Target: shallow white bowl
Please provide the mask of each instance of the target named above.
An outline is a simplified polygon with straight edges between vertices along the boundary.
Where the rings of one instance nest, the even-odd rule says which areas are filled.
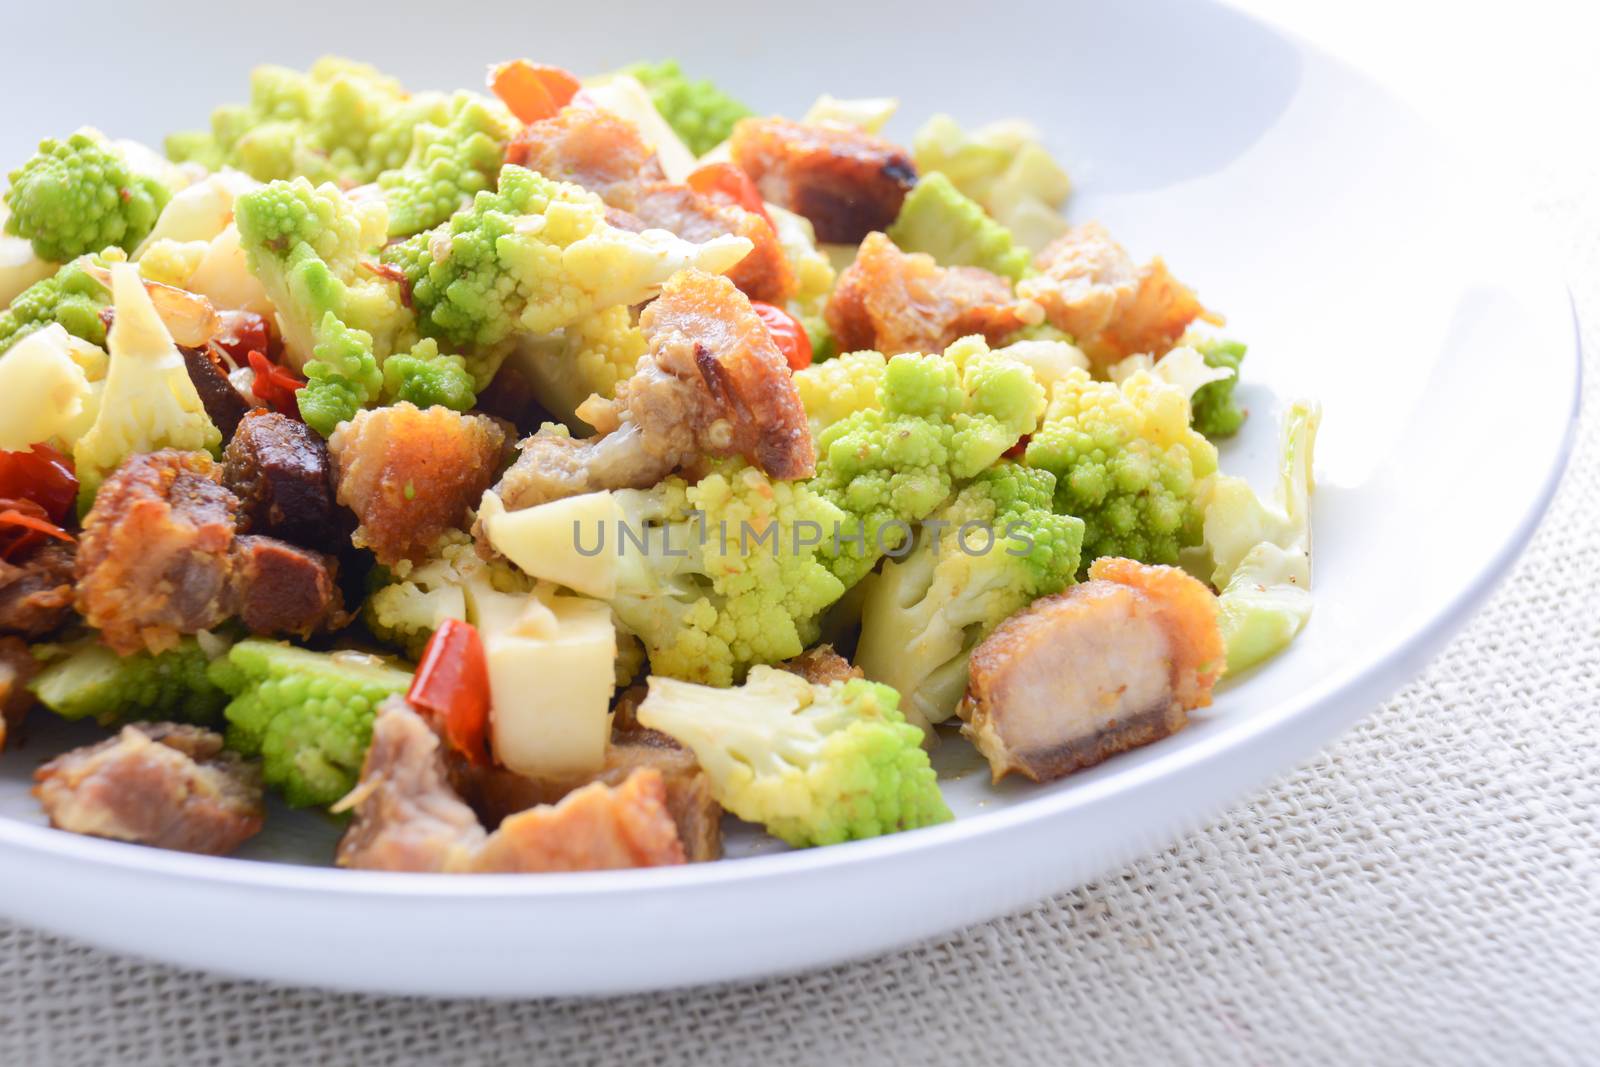
[[[1317,455],[1315,618],[1290,653],[1234,682],[1180,735],[1047,787],[990,787],[960,743],[940,750],[956,823],[874,841],[785,854],[747,834],[733,842],[741,860],[678,869],[568,875],[433,877],[325,870],[335,831],[316,815],[281,815],[248,852],[254,862],[164,853],[49,831],[25,791],[32,766],[84,732],[42,723],[29,746],[0,758],[0,911],[16,919],[123,950],[240,975],[368,990],[503,995],[611,992],[755,976],[876,952],[1013,909],[1159,847],[1327,740],[1412,676],[1482,600],[1530,535],[1559,475],[1575,421],[1579,364],[1568,298],[1510,198],[1478,189],[1470,159],[1445,152],[1427,127],[1363,78],[1308,46],[1226,9],[1184,3],[1039,5],[1002,13],[938,2],[906,9],[830,2],[768,16],[722,0],[622,12],[619,8],[460,10],[450,24],[405,15],[437,7],[392,0],[373,12],[287,0],[270,20],[244,22],[221,8],[151,5],[148,19],[106,2],[78,6],[126,32],[74,36],[72,62],[49,47],[7,60],[12,79],[52,91],[9,95],[28,104],[0,120],[3,158],[22,159],[33,139],[90,121],[115,135],[156,139],[170,127],[200,124],[212,103],[241,98],[247,66],[267,60],[304,65],[319,50],[342,50],[377,62],[418,87],[476,84],[484,62],[524,52],[582,70],[604,70],[635,58],[676,55],[761,108],[797,113],[818,93],[901,96],[900,137],[936,109],[970,122],[1020,114],[1038,122],[1078,180],[1073,217],[1102,219],[1139,256],[1160,252],[1247,341],[1248,430],[1224,448],[1224,466],[1268,483],[1281,397],[1315,395],[1328,411]],[[15,39],[50,42],[59,13],[35,6],[16,15]]]

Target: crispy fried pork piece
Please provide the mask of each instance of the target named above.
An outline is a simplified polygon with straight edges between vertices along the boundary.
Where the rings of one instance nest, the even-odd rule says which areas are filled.
[[[147,649],[156,653],[176,645],[179,635],[217,626],[231,614],[232,556],[238,500],[219,483],[220,473],[206,453],[165,450],[130,458],[103,483],[84,522],[76,564],[78,610],[91,625],[101,629],[104,642],[121,655]]]
[[[229,439],[234,433],[241,419],[251,410],[251,406],[232,384],[223,369],[211,356],[207,349],[179,345],[179,349],[184,359],[189,378],[194,385],[207,414],[220,431],[224,440]]]
[[[635,770],[650,769],[660,774],[665,788],[665,806],[671,815],[688,862],[700,862],[720,858],[722,847],[721,825],[722,809],[712,796],[710,780],[703,774],[692,752],[663,733],[620,721],[614,728],[602,771],[590,777],[572,782],[555,782],[531,779],[501,767],[478,767],[456,758],[449,760],[451,781],[487,826],[495,827],[514,814],[542,804],[553,804],[575,789],[596,782],[614,786],[622,785]]]
[[[250,535],[237,537],[234,548],[235,611],[252,634],[294,634],[304,637],[322,629],[335,629],[347,622],[337,581],[337,561],[334,557],[266,536]]]
[[[996,344],[1024,324],[1026,305],[1013,299],[1008,281],[978,267],[939,267],[929,254],[902,252],[885,234],[874,232],[863,242],[853,263],[841,274],[823,314],[842,351],[874,349],[886,355],[908,352],[937,353],[959,338],[976,332]]]
[[[0,637],[0,752],[4,751],[9,737],[13,736],[35,701],[32,693],[27,688],[27,684],[37,672],[38,666],[25,641],[15,637]]]
[[[733,161],[751,177],[764,199],[801,214],[812,222],[819,242],[857,243],[871,231],[885,229],[897,216],[905,196],[916,182],[916,168],[909,154],[895,144],[843,125],[802,123],[774,117],[742,119],[735,127],[729,143]]]
[[[461,414],[438,405],[423,411],[406,401],[392,406],[362,411],[335,431],[328,444],[334,468],[338,502],[353,510],[360,523],[351,540],[358,547],[371,548],[380,563],[388,566],[405,559],[420,561],[444,530],[460,526],[468,509],[477,503],[495,477],[505,443],[505,430],[490,417]]]
[[[773,227],[765,218],[734,203],[731,199],[701,194],[684,185],[657,181],[640,187],[630,216],[640,227],[665,229],[698,245],[728,234],[749,238],[755,248],[726,273],[728,278],[751,299],[782,305],[795,291],[795,277]]]
[[[1099,223],[1090,223],[1070,229],[1040,252],[1034,264],[1040,274],[1018,283],[1018,293],[1041,304],[1052,324],[1071,335],[1083,351],[1102,367],[1135,353],[1146,353],[1158,357],[1170,349],[1196,318],[1221,322],[1204,309],[1194,292],[1173,277],[1159,257],[1139,267]]]
[[[439,740],[432,727],[401,697],[388,700],[378,714],[358,785],[336,808],[353,808],[355,817],[338,845],[336,862],[343,867],[398,871],[433,872],[466,869],[487,837],[474,812],[457,796],[449,782]]]
[[[240,500],[240,532],[264,534],[311,548],[333,549],[342,531],[341,517],[334,503],[329,454],[323,440],[300,421],[260,409],[243,417],[224,451],[222,481]]]
[[[63,754],[36,770],[34,791],[54,827],[68,831],[182,851],[221,855],[231,852],[261,829],[264,819],[260,769],[223,750],[222,735],[191,725],[139,723],[125,727],[117,737]]]
[[[579,441],[541,431],[519,443],[520,455],[495,488],[507,508],[513,510],[595,490],[650,487],[678,468],[691,468],[705,457],[741,455],[776,479],[806,478],[814,472],[815,454],[807,420],[786,362],[745,297],[726,278],[687,269],[673,276],[643,313],[640,324],[651,346],[634,375],[620,384],[614,401],[589,400],[578,412],[599,434]]]
[[[995,780],[1014,771],[1036,781],[1049,781],[1176,732],[1187,724],[1187,711],[1210,704],[1211,690],[1226,661],[1214,595],[1201,583],[1176,567],[1152,566],[1110,557],[1098,560],[1089,568],[1090,580],[1040,600],[1002,623],[973,651],[968,692],[958,710],[965,723],[962,731],[988,759]]]
[[[665,177],[655,153],[633,124],[599,108],[565,107],[554,116],[531,123],[513,138],[506,149],[506,161],[538,172],[551,179],[574,183],[596,193],[609,205],[631,212],[637,201],[637,189],[644,183],[661,180]]]
[[[831,644],[820,644],[776,666],[797,675],[815,685],[827,685],[837,681],[845,681],[864,677],[863,671],[837,652]]]
[[[71,617],[74,595],[73,588],[77,550],[76,544],[52,541],[41,546],[17,562],[0,561],[0,633],[36,638],[46,635],[62,626]]]
[[[660,773],[652,767],[634,770],[618,787],[595,781],[570,793],[553,806],[541,805],[509,816],[479,850],[470,869],[477,872],[502,873],[599,870],[672,865],[686,863],[686,854],[667,806],[665,785]]]

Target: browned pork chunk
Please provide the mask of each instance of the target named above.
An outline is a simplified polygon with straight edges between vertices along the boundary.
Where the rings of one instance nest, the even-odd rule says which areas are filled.
[[[1107,557],[1090,566],[1090,580],[1039,601],[999,625],[971,655],[969,689],[958,711],[965,724],[962,731],[988,759],[995,780],[1014,771],[1036,781],[1048,781],[1171,734],[1187,725],[1187,711],[1207,705],[1226,658],[1213,593],[1180,569]]]
[[[796,283],[793,272],[772,225],[765,218],[734,203],[730,198],[700,194],[684,185],[658,181],[640,187],[630,220],[621,220],[625,228],[658,228],[667,230],[698,245],[727,234],[749,238],[754,248],[725,275],[751,299],[781,305],[793,295]]]
[[[998,343],[1023,325],[1024,304],[1014,300],[1007,280],[977,267],[939,267],[929,254],[902,252],[885,234],[874,232],[863,242],[853,263],[842,273],[825,309],[825,318],[842,351],[874,349],[886,355],[908,352],[938,353],[960,337],[981,333],[992,343]]]
[[[568,106],[553,116],[527,125],[507,146],[505,161],[534,170],[548,178],[577,184],[599,195],[609,205],[631,212],[636,205],[638,189],[645,183],[663,180],[664,175],[655,153],[632,123],[601,109]]]
[[[241,420],[251,410],[251,406],[232,384],[223,369],[212,356],[209,348],[198,348],[179,345],[179,349],[184,359],[189,378],[195,387],[208,416],[221,432],[223,439],[227,440],[233,435]]]
[[[35,701],[26,685],[37,672],[37,664],[25,641],[15,637],[0,637],[0,752],[4,751],[9,737],[13,736]]]
[[[345,620],[340,592],[336,584],[337,560],[333,557],[265,536],[248,535],[237,538],[234,546],[233,609],[248,629],[255,634],[293,634],[305,637],[318,630],[339,628]]]
[[[448,779],[438,737],[424,719],[400,697],[386,702],[376,719],[358,786],[335,809],[352,808],[356,815],[337,848],[336,862],[343,867],[397,871],[434,872],[466,869],[487,836],[476,815],[455,793]]]
[[[329,455],[323,440],[303,423],[276,413],[260,410],[242,417],[223,454],[222,483],[240,499],[240,532],[264,534],[309,547],[328,549],[334,547],[342,530],[341,517],[334,503]]]
[[[885,229],[896,217],[906,194],[916,182],[916,168],[909,155],[896,145],[854,128],[838,125],[802,123],[774,117],[742,119],[735,127],[729,145],[734,162],[751,177],[764,199],[798,213],[812,222],[819,242],[856,243],[871,231]]]
[[[17,562],[0,561],[0,634],[36,638],[44,636],[62,626],[71,617],[74,596],[73,589],[77,548],[75,544],[52,541],[37,548]]]
[[[61,755],[36,771],[34,792],[54,826],[67,831],[183,851],[220,855],[231,852],[261,829],[264,819],[260,769],[223,750],[222,735],[190,725],[140,723],[124,727],[117,737]]]
[[[180,634],[213,628],[232,614],[232,550],[239,501],[219,483],[219,473],[206,453],[166,450],[130,458],[103,482],[84,521],[77,563],[77,608],[113,650],[125,655],[144,649],[157,652],[176,646]]]
[[[828,685],[837,681],[846,681],[864,677],[863,671],[837,652],[831,644],[821,644],[777,665],[781,669],[800,676],[814,685]]]
[[[352,509],[360,523],[351,540],[358,547],[371,548],[379,562],[389,567],[403,559],[421,561],[444,530],[460,527],[468,509],[476,504],[495,477],[505,446],[505,430],[490,417],[462,414],[438,405],[423,411],[407,401],[392,406],[363,411],[339,426],[328,442],[334,468],[338,502]]]
[[[695,468],[705,457],[743,456],[776,479],[806,478],[814,472],[815,454],[806,417],[786,362],[744,295],[727,278],[687,269],[673,276],[639,320],[650,346],[634,375],[620,384],[614,401],[590,400],[578,413],[599,431],[595,437],[577,440],[543,431],[521,441],[519,457],[495,488],[507,508],[513,510],[595,490],[650,487],[675,470]]]
[[[436,733],[410,705],[398,698],[388,701],[377,718],[360,782],[340,806],[353,809],[356,817],[340,845],[337,859],[341,866],[389,870],[472,872],[516,872],[595,870],[686,862],[662,775],[654,766],[632,770],[615,787],[597,780],[565,794],[553,805],[536,798],[534,805],[508,815],[493,834],[486,834],[475,813],[456,793]]]
[[[1106,366],[1132,354],[1145,353],[1158,357],[1168,351],[1196,318],[1219,322],[1204,309],[1193,291],[1174,278],[1159,257],[1139,267],[1099,223],[1090,223],[1070,229],[1040,252],[1033,265],[1041,273],[1018,284],[1018,292],[1042,306],[1052,324],[1072,336],[1078,345],[1097,365]]]

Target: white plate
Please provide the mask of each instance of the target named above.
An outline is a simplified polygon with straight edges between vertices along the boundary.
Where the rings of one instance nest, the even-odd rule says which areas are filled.
[[[475,83],[483,62],[524,51],[580,69],[602,70],[638,56],[676,55],[761,107],[799,113],[816,93],[902,96],[901,137],[935,109],[972,122],[1021,113],[1043,126],[1080,183],[1072,214],[1104,220],[1137,254],[1162,253],[1248,343],[1248,431],[1224,449],[1224,466],[1266,479],[1280,398],[1306,392],[1326,404],[1315,506],[1317,614],[1290,654],[1226,688],[1183,734],[1048,787],[991,788],[979,772],[946,783],[956,823],[880,840],[678,869],[569,875],[450,877],[392,875],[182,856],[46,830],[25,791],[29,769],[71,731],[52,730],[0,761],[0,910],[19,920],[134,953],[242,975],[370,990],[505,995],[608,992],[755,976],[875,952],[1011,910],[1160,846],[1314,749],[1408,679],[1478,605],[1530,535],[1562,468],[1577,410],[1576,340],[1567,295],[1506,196],[1489,196],[1416,118],[1360,76],[1301,43],[1228,10],[1193,4],[1048,6],[1003,16],[964,5],[919,4],[914,14],[853,2],[757,17],[741,2],[563,9],[556,28],[547,9],[518,5],[408,23],[406,3],[386,2],[381,16],[292,0],[249,25],[208,4],[192,18],[129,19],[123,5],[79,4],[75,17],[121,26],[119,33],[75,35],[70,58],[47,46],[7,59],[12,82],[45,87],[0,122],[4,159],[21,159],[31,139],[91,120],[114,134],[155,138],[169,126],[198,123],[212,103],[240,97],[245,67],[263,59],[302,64],[313,56],[298,28],[320,19],[315,48],[349,48],[419,86]],[[316,816],[277,819],[251,855],[324,862],[333,834]],[[14,39],[53,43],[59,12],[35,4],[14,15]],[[955,743],[939,759],[964,762]]]

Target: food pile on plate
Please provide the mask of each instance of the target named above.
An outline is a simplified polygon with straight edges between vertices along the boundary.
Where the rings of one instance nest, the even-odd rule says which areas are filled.
[[[1316,407],[1289,407],[1276,500],[1219,471],[1216,445],[1245,419],[1235,393],[1244,346],[1201,329],[1222,322],[1157,258],[1140,264],[1098,223],[1067,223],[1068,177],[1025,122],[969,129],[936,115],[903,147],[882,136],[895,101],[821,98],[797,119],[760,115],[667,62],[587,79],[521,59],[492,68],[486,92],[412,93],[368,66],[326,58],[306,72],[258,68],[247,104],[218,108],[208,131],[170,136],[165,155],[87,129],[53,141],[8,175],[0,266],[0,745],[33,709],[103,724],[109,736],[39,767],[35,792],[55,827],[154,846],[223,855],[262,828],[264,789],[346,820],[337,862],[382,871],[523,872],[655,866],[719,858],[724,811],[794,846],[829,845],[950,820],[927,750],[940,741],[974,744],[994,773],[1048,781],[1178,731],[1219,681],[1284,649],[1310,616],[1308,500]]]

